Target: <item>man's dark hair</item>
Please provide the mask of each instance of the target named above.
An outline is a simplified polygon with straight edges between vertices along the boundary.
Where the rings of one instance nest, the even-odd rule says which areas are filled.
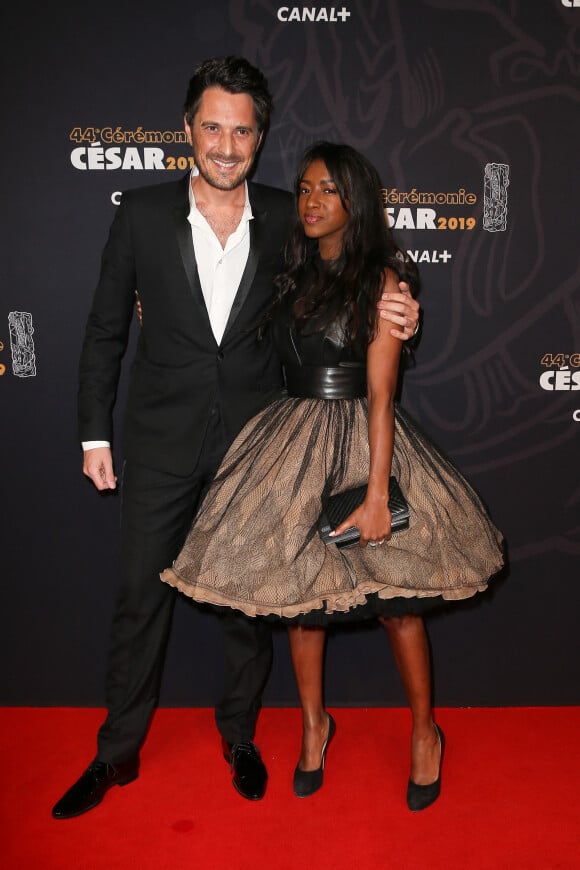
[[[272,107],[272,97],[269,91],[267,80],[261,71],[244,58],[233,56],[208,59],[198,67],[190,80],[183,110],[187,123],[191,125],[200,103],[203,92],[210,87],[218,87],[232,94],[248,94],[253,100],[259,134],[266,132],[269,124]]]

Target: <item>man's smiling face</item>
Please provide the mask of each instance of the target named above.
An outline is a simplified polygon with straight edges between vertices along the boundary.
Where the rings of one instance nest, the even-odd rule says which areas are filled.
[[[210,186],[222,190],[232,190],[242,184],[252,167],[261,139],[258,129],[252,97],[247,94],[231,94],[218,87],[211,87],[204,91],[197,111],[190,126],[185,120],[185,128],[201,178]]]

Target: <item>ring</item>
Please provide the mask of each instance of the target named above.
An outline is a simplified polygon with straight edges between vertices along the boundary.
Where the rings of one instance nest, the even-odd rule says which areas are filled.
[[[382,539],[378,541],[369,541],[368,544],[369,546],[374,548],[380,546],[384,544],[384,539]]]

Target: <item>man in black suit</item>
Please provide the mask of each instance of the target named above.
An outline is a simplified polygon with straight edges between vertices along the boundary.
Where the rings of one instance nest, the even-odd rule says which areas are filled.
[[[79,420],[84,452],[83,470],[100,491],[117,487],[111,453],[113,407],[137,289],[144,317],[131,372],[126,414],[121,514],[121,585],[114,618],[107,679],[107,717],[99,732],[96,759],[53,808],[54,818],[70,818],[97,806],[110,787],[129,783],[139,775],[139,753],[158,695],[175,598],[174,590],[159,580],[159,572],[172,563],[191,524],[200,496],[240,428],[283,386],[280,365],[268,335],[261,336],[258,326],[269,304],[292,209],[292,196],[287,192],[246,181],[268,126],[272,100],[263,74],[244,59],[231,57],[205,61],[191,79],[185,105],[185,129],[195,157],[195,170],[181,181],[125,192],[112,225],[87,326],[80,367]],[[267,772],[252,738],[272,655],[271,631],[266,623],[231,614],[225,620],[225,695],[215,711],[224,754],[232,769],[234,786],[245,797],[256,801],[265,793]],[[417,321],[418,305],[404,293],[385,303],[387,319],[409,338]]]

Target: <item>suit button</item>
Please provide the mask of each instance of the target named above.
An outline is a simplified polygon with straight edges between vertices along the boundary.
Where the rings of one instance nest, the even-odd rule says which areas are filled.
[[[223,351],[219,350],[217,354],[217,358],[220,362],[221,361],[224,359],[224,355]]]

